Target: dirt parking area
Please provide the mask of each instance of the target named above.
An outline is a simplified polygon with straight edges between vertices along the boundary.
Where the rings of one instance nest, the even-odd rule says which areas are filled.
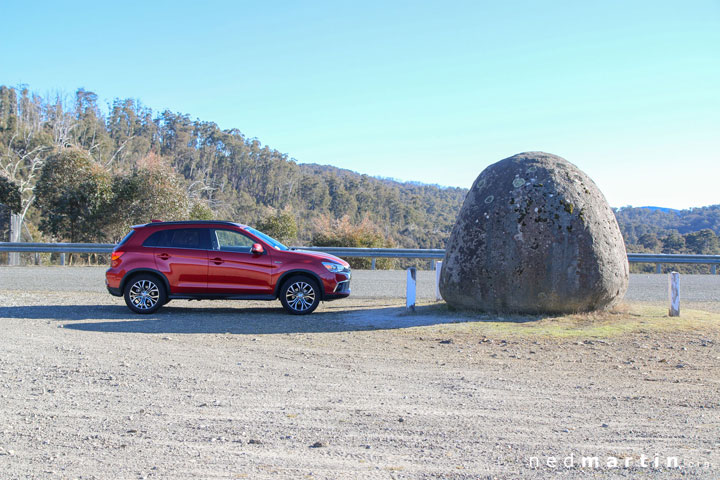
[[[83,286],[83,269],[56,273],[63,279],[58,288],[39,290],[30,278],[38,272],[30,268],[0,271],[0,479],[51,478],[116,479],[155,478],[480,479],[501,478],[720,478],[720,315],[711,311],[684,311],[681,319],[667,319],[662,303],[634,301],[613,314],[553,318],[471,315],[449,311],[444,304],[423,303],[414,314],[406,314],[402,298],[355,298],[323,304],[312,316],[295,317],[284,314],[279,303],[245,302],[172,302],[153,316],[131,315],[122,300]]]

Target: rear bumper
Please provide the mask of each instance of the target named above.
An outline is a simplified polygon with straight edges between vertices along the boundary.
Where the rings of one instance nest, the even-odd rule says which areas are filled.
[[[112,268],[111,268],[106,271],[105,279],[106,287],[109,293],[114,296],[122,296],[121,285],[122,276],[124,272],[119,272]]]
[[[105,276],[105,280],[106,286],[114,288],[119,288],[124,275],[126,274],[125,270],[116,269],[111,267],[106,271]]]
[[[116,288],[108,286],[107,285],[107,289],[110,294],[117,297],[121,297],[122,295],[120,288]]]

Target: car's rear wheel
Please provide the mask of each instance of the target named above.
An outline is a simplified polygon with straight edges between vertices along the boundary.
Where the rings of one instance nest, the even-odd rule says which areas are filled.
[[[125,286],[124,293],[125,301],[129,309],[136,313],[145,314],[149,314],[155,312],[168,301],[164,285],[154,275],[142,274],[130,279]]]
[[[283,306],[287,312],[296,315],[303,315],[312,313],[317,307],[320,301],[320,290],[315,280],[305,276],[295,276],[286,281],[281,288],[280,293],[280,299]]]

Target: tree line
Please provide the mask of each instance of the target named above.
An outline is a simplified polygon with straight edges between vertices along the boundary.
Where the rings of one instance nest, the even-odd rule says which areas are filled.
[[[132,223],[143,223],[151,219],[216,218],[254,225],[286,225],[291,220],[292,228],[274,231],[285,240],[308,244],[327,237],[329,232],[321,230],[340,220],[366,231],[368,242],[385,246],[442,248],[467,190],[380,179],[328,166],[302,164],[236,129],[222,130],[214,123],[191,118],[187,115],[166,111],[156,114],[135,99],[116,99],[103,111],[95,93],[80,88],[70,100],[60,95],[48,99],[24,89],[2,86],[0,91],[0,175],[20,196],[19,211],[31,226],[30,230],[43,239],[61,241],[117,241]]]
[[[448,188],[372,177],[329,166],[302,164],[236,129],[221,130],[215,123],[168,111],[155,113],[135,99],[117,99],[102,108],[95,93],[79,88],[71,99],[61,95],[43,97],[25,88],[0,86],[0,201],[24,218],[27,241],[117,242],[133,224],[144,223],[154,218],[166,220],[195,219],[221,219],[254,225],[287,243],[376,247],[443,248],[468,189]],[[720,205],[681,211],[627,207],[614,210],[629,252],[720,254]]]
[[[684,210],[677,210],[653,207],[624,207],[614,211],[624,238],[628,252],[639,253],[690,254],[720,255],[720,204]],[[666,265],[665,270],[673,269],[685,273],[698,273],[708,271],[707,266],[680,265]],[[654,267],[650,265],[633,265],[633,271],[653,271]]]

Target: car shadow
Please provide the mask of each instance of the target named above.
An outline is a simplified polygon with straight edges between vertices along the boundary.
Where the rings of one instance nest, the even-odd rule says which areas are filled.
[[[366,308],[339,305],[324,308],[306,316],[289,315],[280,307],[214,308],[166,306],[154,314],[146,315],[133,314],[123,305],[69,305],[0,307],[0,318],[43,319],[60,322],[63,328],[84,331],[119,333],[176,334],[265,334],[339,332],[391,329],[480,321],[505,321],[522,322],[536,320],[540,317],[520,317],[512,319],[450,311],[442,304],[417,306],[415,312],[408,312],[404,307],[389,304]]]

